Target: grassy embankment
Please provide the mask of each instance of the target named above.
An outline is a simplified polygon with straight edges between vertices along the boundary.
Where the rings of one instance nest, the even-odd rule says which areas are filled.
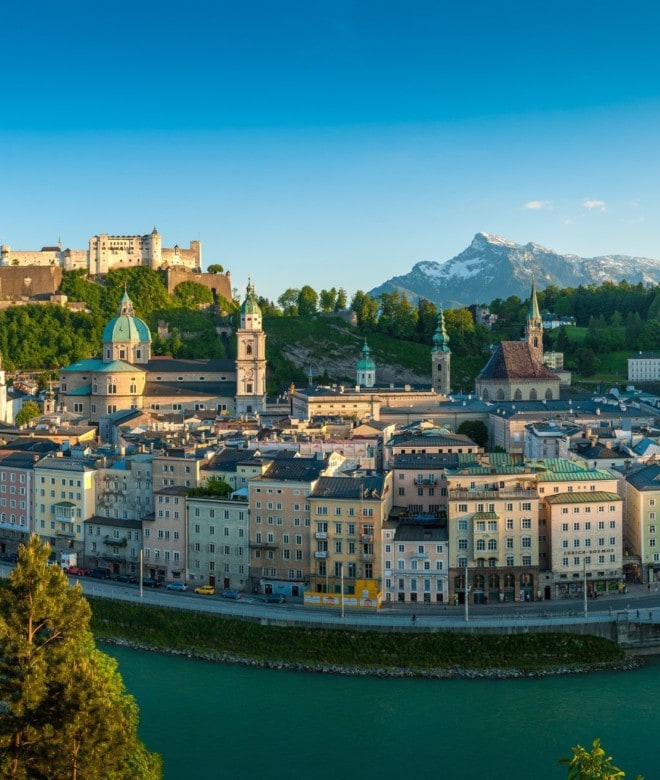
[[[596,637],[565,634],[475,635],[451,633],[361,632],[312,628],[264,626],[257,623],[223,618],[208,614],[128,604],[92,598],[90,602],[93,610],[92,629],[98,642],[121,639],[166,651],[178,651],[207,656],[247,658],[260,662],[296,664],[308,666],[338,666],[372,668],[407,668],[412,670],[451,669],[459,667],[468,670],[504,669],[528,672],[547,671],[558,668],[585,667],[621,663],[626,655],[616,644]]]

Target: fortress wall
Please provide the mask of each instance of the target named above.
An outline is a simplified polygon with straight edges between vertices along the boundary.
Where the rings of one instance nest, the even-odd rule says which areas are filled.
[[[53,294],[59,289],[62,277],[62,268],[58,265],[33,265],[28,267],[24,266],[0,266],[0,298],[5,299],[15,297],[32,297],[38,295]]]
[[[173,294],[175,287],[182,282],[192,281],[205,287],[210,290],[215,290],[218,295],[223,297],[230,302],[232,298],[231,279],[229,273],[223,274],[196,273],[180,268],[168,268],[166,272],[167,278],[167,289],[169,294]]]

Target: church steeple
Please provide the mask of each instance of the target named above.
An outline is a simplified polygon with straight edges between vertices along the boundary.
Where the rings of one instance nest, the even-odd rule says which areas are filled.
[[[533,275],[527,322],[525,332],[526,337],[533,355],[537,359],[539,363],[543,364],[543,333],[542,320],[538,304],[536,291],[535,280]]]
[[[443,309],[441,304],[439,311],[436,331],[433,336],[432,359],[432,377],[434,390],[440,395],[447,397],[450,392],[450,373],[451,351],[449,347],[449,338],[445,326]]]

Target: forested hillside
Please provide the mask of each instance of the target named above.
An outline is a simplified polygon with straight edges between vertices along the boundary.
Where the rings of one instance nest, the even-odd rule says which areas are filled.
[[[309,380],[341,384],[355,382],[355,363],[366,338],[378,367],[377,381],[400,383],[430,383],[432,338],[438,323],[437,306],[422,298],[415,306],[396,292],[383,294],[376,300],[359,290],[348,303],[345,291],[334,288],[317,293],[307,285],[299,290],[290,288],[275,303],[262,298],[269,367],[268,390],[272,393],[291,383]],[[81,272],[65,273],[61,290],[73,301],[85,301],[89,313],[72,311],[56,305],[14,306],[0,312],[0,350],[6,370],[56,370],[77,360],[100,354],[102,328],[116,313],[125,287],[134,303],[136,314],[146,322],[152,331],[154,353],[193,358],[227,357],[217,326],[237,317],[238,302],[213,301],[209,290],[193,282],[184,282],[169,296],[162,275],[145,267],[112,272],[100,282],[88,280]],[[567,367],[587,377],[599,372],[620,375],[625,369],[625,358],[635,350],[660,350],[660,292],[654,288],[624,283],[561,289],[550,287],[538,294],[540,310],[576,317],[576,326],[546,332],[546,348],[565,352]],[[444,319],[452,353],[452,389],[468,391],[495,343],[503,339],[522,338],[529,302],[515,296],[490,303],[490,310],[499,317],[492,330],[476,324],[468,308],[444,310]],[[349,304],[357,324],[350,325],[338,315]],[[159,321],[168,325],[167,338],[158,337]]]

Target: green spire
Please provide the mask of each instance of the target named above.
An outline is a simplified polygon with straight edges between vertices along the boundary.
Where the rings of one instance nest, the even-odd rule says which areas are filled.
[[[433,336],[433,346],[432,351],[436,352],[440,351],[445,352],[450,352],[449,343],[449,337],[446,331],[444,320],[444,317],[442,305],[440,305],[438,316],[438,322],[436,330]]]
[[[541,320],[541,317],[538,305],[535,283],[535,278],[533,275],[529,310],[528,315],[528,319],[533,320]]]

